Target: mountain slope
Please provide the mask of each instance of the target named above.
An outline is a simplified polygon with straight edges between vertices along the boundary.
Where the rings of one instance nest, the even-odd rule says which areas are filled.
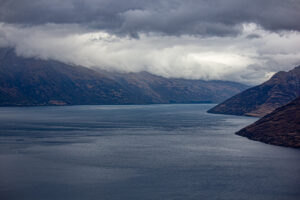
[[[101,73],[106,75],[117,82],[125,87],[129,90],[138,90],[143,92],[143,93],[156,98],[163,102],[175,103],[186,102],[192,103],[203,102],[219,102],[225,99],[231,94],[235,94],[247,88],[245,85],[233,82],[225,81],[213,81],[193,80],[170,78],[169,79],[154,75],[146,72],[134,73],[113,73],[100,71]]]
[[[300,96],[300,66],[299,66],[288,72],[279,72],[274,75],[271,79],[260,85],[251,88],[241,93],[236,95],[220,104],[214,107],[207,112],[211,113],[227,114],[238,115],[244,115],[261,117],[271,112],[277,108],[286,104],[299,96]]]
[[[128,74],[105,72],[97,71],[83,67],[70,65],[55,61],[43,60],[32,58],[24,58],[16,55],[13,49],[3,48],[0,51],[0,106],[18,106],[41,105],[63,105],[94,104],[137,104],[160,103],[181,103],[204,102],[219,102],[247,88],[247,86],[237,83],[222,81],[207,81],[176,79],[168,79],[150,74],[145,72]]]
[[[254,140],[261,141],[266,143],[284,146],[295,147],[300,148],[300,98],[297,99],[286,105],[277,109],[271,113],[262,118],[253,124],[243,129],[236,133],[237,134],[248,138]]]

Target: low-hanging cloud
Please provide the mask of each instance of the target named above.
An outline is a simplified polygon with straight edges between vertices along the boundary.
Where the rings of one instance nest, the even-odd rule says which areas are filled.
[[[225,0],[188,0],[184,1],[174,0],[71,0],[0,0],[0,47],[14,47],[19,55],[27,57],[36,57],[42,59],[52,59],[68,63],[90,67],[97,67],[108,71],[135,72],[145,71],[166,77],[212,80],[229,80],[252,84],[256,84],[268,79],[275,71],[291,69],[300,63],[300,11],[300,1],[296,0]]]
[[[51,24],[29,27],[1,24],[0,27],[0,45],[15,47],[17,53],[22,56],[29,57],[35,57],[43,59],[53,59],[68,63],[90,67],[97,67],[108,71],[135,72],[146,71],[160,76],[193,79],[216,80],[228,80],[241,82],[251,84],[256,84],[265,80],[276,71],[289,69],[300,62],[300,54],[299,50],[300,38],[299,32],[292,31],[277,33],[267,31],[254,24],[244,24],[242,33],[238,36],[234,37],[216,37],[214,36],[202,38],[187,35],[179,37],[175,36],[167,36],[153,33],[143,34],[139,34],[139,38],[124,37],[97,30],[88,30],[78,25],[63,25]],[[252,37],[249,39],[249,35],[256,35]]]

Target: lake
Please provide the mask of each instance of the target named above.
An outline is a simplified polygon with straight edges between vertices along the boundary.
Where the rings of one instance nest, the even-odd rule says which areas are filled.
[[[239,129],[257,120],[257,118],[209,114],[205,111],[215,105],[209,104],[172,104],[168,105],[65,106],[59,107],[0,107],[0,200],[7,200],[78,200],[199,200],[203,199],[222,200],[300,200],[300,151],[296,149],[275,146],[249,140],[234,134]]]

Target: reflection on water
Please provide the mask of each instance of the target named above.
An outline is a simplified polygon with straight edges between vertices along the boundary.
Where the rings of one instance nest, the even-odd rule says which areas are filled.
[[[232,200],[255,199],[273,200],[280,199],[300,199],[300,151],[295,149],[273,146],[253,141],[234,135],[234,132],[256,120],[255,118],[207,114],[205,111],[214,105],[195,105],[106,106],[35,107],[13,108],[0,108],[0,200],[23,199],[37,200],[44,199],[71,199],[130,200],[183,199],[187,200],[194,199],[228,199]]]

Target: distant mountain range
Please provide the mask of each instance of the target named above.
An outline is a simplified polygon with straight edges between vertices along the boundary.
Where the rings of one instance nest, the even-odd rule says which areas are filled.
[[[277,109],[271,113],[262,118],[253,124],[237,132],[238,135],[244,136],[250,139],[260,141],[271,144],[300,148],[300,98],[297,99],[286,105]]]
[[[261,117],[272,112],[277,108],[286,104],[300,96],[300,65],[294,69],[288,72],[284,72],[282,71],[275,74],[271,79],[260,85],[253,87],[242,92],[232,97],[220,104],[214,107],[208,111],[210,113],[223,114],[252,116]]]
[[[169,79],[143,72],[139,73],[116,73],[103,71],[65,64],[60,62],[49,60],[42,60],[34,58],[24,58],[16,55],[14,50],[9,48],[2,48],[0,51],[0,106],[24,106],[47,105],[75,105],[84,104],[88,105],[95,104],[140,104],[163,103],[214,103],[222,101],[244,90],[249,87],[239,83],[224,81],[205,81],[201,80]]]
[[[121,73],[104,71],[96,68],[92,69],[84,67],[71,65],[51,60],[44,60],[33,58],[25,58],[16,55],[14,50],[9,48],[0,48],[0,106],[27,106],[50,105],[75,105],[108,104],[142,104],[165,103],[215,103],[224,101],[207,112],[213,113],[252,116],[260,117],[265,116],[253,124],[241,130],[237,134],[256,140],[272,144],[295,147],[300,147],[300,66],[288,72],[278,72],[271,79],[260,85],[247,89],[248,86],[238,83],[226,81],[212,81],[177,79],[160,77],[146,72],[134,73]]]

